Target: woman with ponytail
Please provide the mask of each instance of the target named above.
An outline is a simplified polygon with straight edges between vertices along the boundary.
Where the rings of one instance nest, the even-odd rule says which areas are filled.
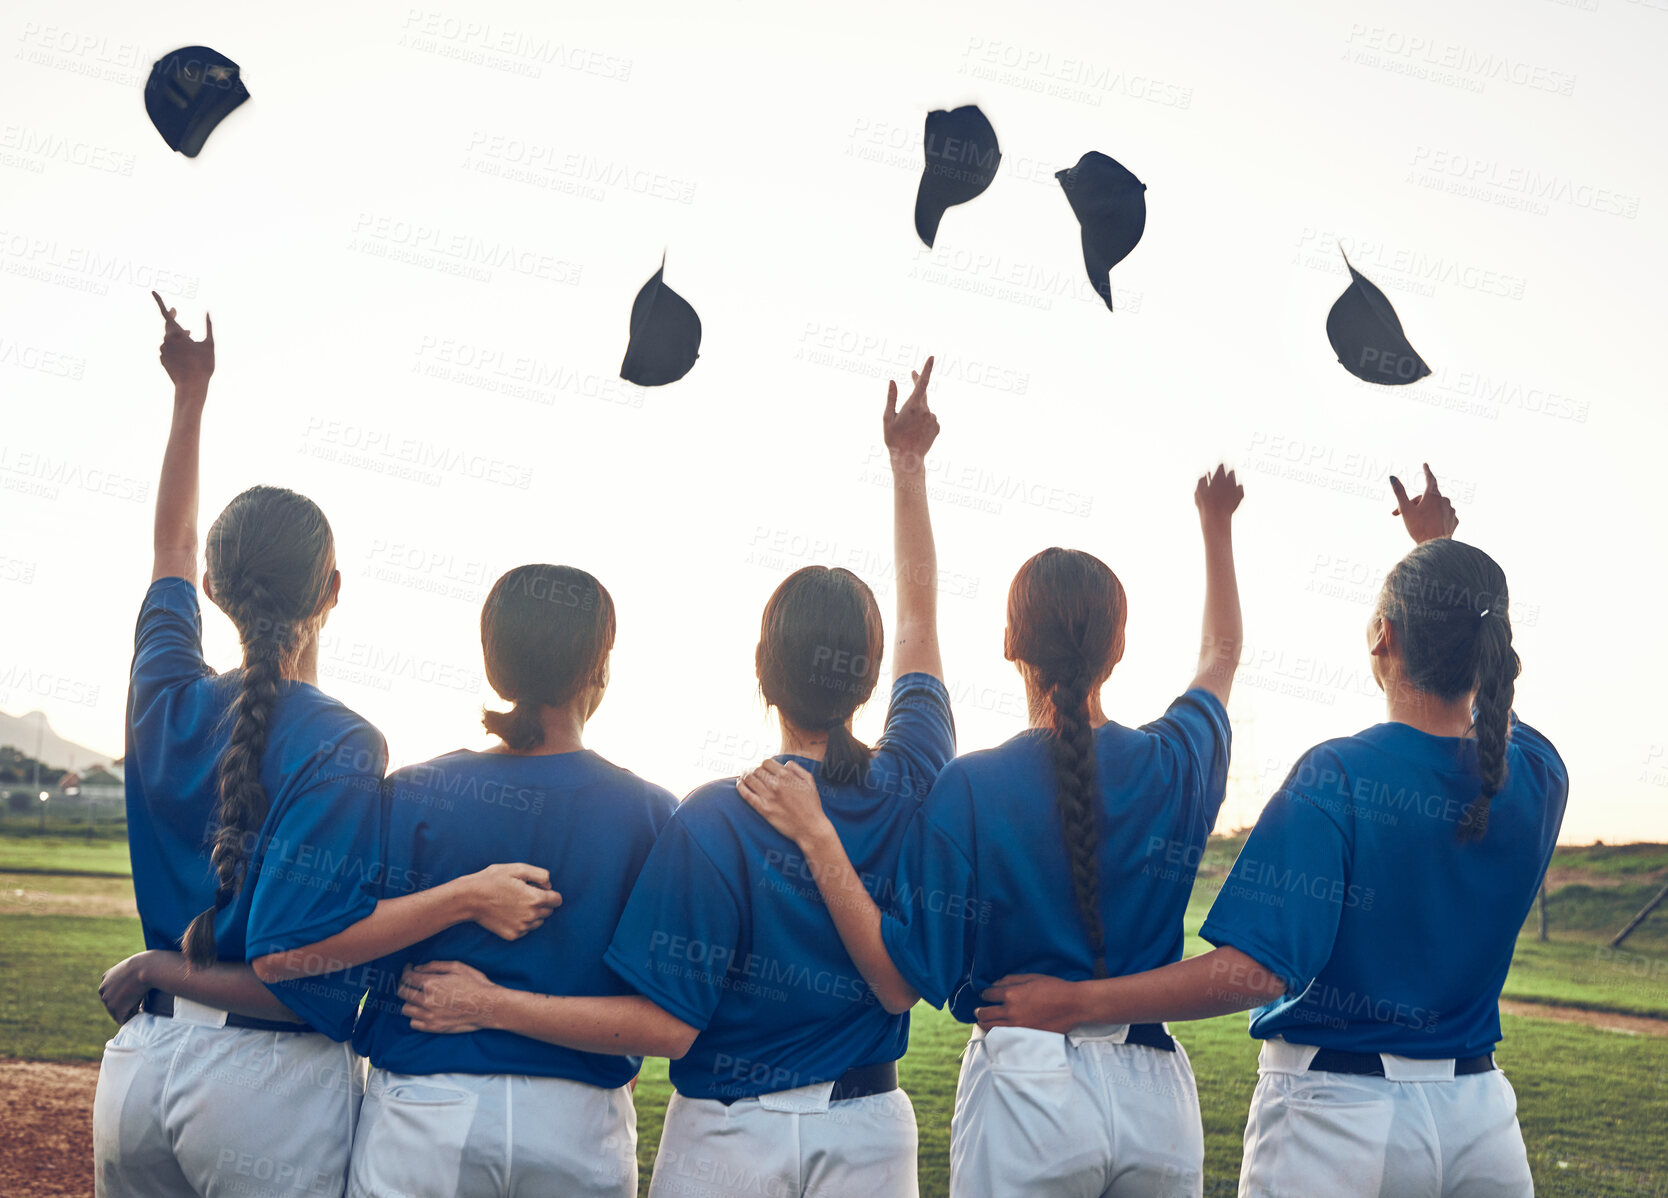
[[[1296,764],[1259,819],[1199,933],[1215,950],[1142,975],[1081,982],[1057,977],[1009,977],[987,990],[978,1018],[992,1027],[1063,1028],[1094,1020],[1198,1019],[1252,1008],[1250,1035],[1264,1041],[1245,1139],[1240,1194],[1258,1198],[1298,1194],[1526,1198],[1534,1192],[1510,1085],[1493,1060],[1501,1034],[1497,1004],[1517,940],[1553,852],[1568,795],[1567,770],[1550,742],[1511,714],[1519,660],[1513,649],[1506,578],[1488,554],[1450,538],[1458,522],[1427,465],[1425,492],[1413,498],[1391,480],[1413,548],[1387,575],[1367,634],[1373,672],[1386,696],[1388,721],[1315,747]]]
[[[863,975],[895,1010],[920,997],[972,1024],[980,992],[1005,974],[1037,972],[1075,979],[1114,977],[1177,961],[1183,948],[1183,917],[1201,852],[1224,797],[1230,735],[1225,705],[1239,657],[1242,632],[1231,536],[1231,519],[1244,494],[1232,473],[1220,468],[1198,481],[1195,494],[1204,539],[1206,593],[1200,658],[1189,688],[1155,722],[1133,729],[1107,719],[1099,695],[1124,653],[1127,606],[1123,586],[1105,563],[1082,551],[1049,548],[1023,564],[1009,589],[1005,651],[1025,682],[1032,727],[997,748],[964,755],[945,768],[906,837],[889,909],[873,903],[833,836],[815,791],[795,766],[767,762],[741,783],[744,797],[799,846]],[[951,1129],[951,1195],[1199,1195],[1204,1145],[1197,1094],[1185,1052],[1161,1023],[1082,1020],[1048,1031],[974,1028],[962,1065]]]
[[[385,746],[376,728],[316,688],[318,634],[340,590],[331,530],[321,511],[306,498],[281,488],[255,487],[234,498],[209,529],[203,591],[236,625],[243,651],[242,668],[219,676],[204,664],[196,583],[199,433],[215,358],[213,330],[196,342],[157,297],[166,322],[160,360],[175,386],[172,422],[157,492],[153,578],[139,616],[129,692],[125,768],[132,877],[147,950],[110,969],[99,990],[120,1029],[105,1050],[94,1107],[95,1178],[99,1195],[207,1196],[341,1192],[358,1104],[355,1060],[345,1043],[366,981],[348,970],[456,923],[475,919],[508,939],[536,927],[557,901],[542,870],[506,865],[415,895],[381,902],[380,830]]]
[[[749,809],[730,778],[699,787],[681,802],[649,854],[603,959],[641,997],[594,1000],[531,998],[542,1010],[514,1025],[525,1034],[590,1051],[669,1054],[674,1093],[667,1110],[649,1195],[724,1198],[743,1191],[786,1198],[912,1198],[916,1193],[916,1133],[912,1105],[897,1087],[896,1062],[907,1048],[908,1018],[878,1001],[846,950],[796,848]],[[884,734],[872,749],[855,739],[850,721],[877,686],[883,649],[881,616],[869,588],[847,570],[807,567],[784,580],[766,606],[755,659],[760,689],[781,723],[782,754],[816,777],[853,858],[877,878],[891,877],[901,832],[955,747],[936,637],[936,560],[927,506],[924,459],[939,429],[927,401],[931,357],[901,410],[892,384],[882,428],[893,466],[898,600],[891,699]],[[413,1017],[442,1031],[456,1008],[504,1010],[507,996],[466,977],[413,971],[405,993]]]
[[[612,597],[596,578],[571,566],[519,565],[496,581],[480,618],[486,677],[511,710],[485,712],[483,723],[500,743],[483,752],[460,749],[389,775],[388,858],[389,890],[460,877],[508,854],[542,865],[579,899],[513,946],[468,925],[450,928],[381,963],[353,1040],[372,1065],[351,1169],[350,1198],[421,1194],[428,1198],[491,1198],[513,1192],[585,1198],[630,1198],[637,1193],[636,1122],[630,1089],[645,1053],[680,1056],[695,1031],[632,992],[603,962],[610,938],[657,835],[677,807],[673,796],[583,747],[583,729],[604,698],[617,622]],[[545,1024],[560,1020],[581,1030],[565,1042],[540,1037]]]

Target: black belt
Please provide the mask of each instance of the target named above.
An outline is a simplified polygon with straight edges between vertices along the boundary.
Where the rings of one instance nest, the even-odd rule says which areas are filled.
[[[830,1098],[831,1102],[853,1099],[894,1091],[898,1086],[896,1061],[853,1068],[842,1074],[834,1083]],[[733,1097],[715,1096],[715,1100],[728,1107],[741,1099]]]
[[[1130,1025],[1125,1043],[1172,1052],[1176,1051],[1176,1042],[1160,1023],[1147,1023]]]
[[[227,1012],[225,1026],[231,1028],[298,1033],[309,1033],[314,1030],[306,1024],[296,1021],[270,1020],[244,1016],[233,1012]],[[141,1005],[143,1011],[162,1017],[171,1018],[175,1015],[175,995],[152,988],[146,995]]]
[[[1370,1076],[1385,1076],[1382,1058],[1378,1053],[1362,1053],[1322,1048],[1316,1055],[1310,1065],[1308,1070]],[[1488,1072],[1496,1068],[1492,1053],[1480,1056],[1455,1060],[1455,1076],[1461,1076]]]

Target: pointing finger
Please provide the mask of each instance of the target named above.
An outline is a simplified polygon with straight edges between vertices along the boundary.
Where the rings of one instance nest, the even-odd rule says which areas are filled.
[[[1426,484],[1426,493],[1433,496],[1441,494],[1437,480],[1427,463],[1423,463],[1423,468]]]

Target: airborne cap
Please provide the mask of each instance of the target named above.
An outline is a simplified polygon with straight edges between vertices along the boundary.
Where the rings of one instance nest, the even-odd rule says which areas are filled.
[[[150,119],[168,145],[188,157],[197,156],[211,132],[223,118],[249,98],[238,64],[211,48],[200,46],[183,47],[156,61],[145,88],[145,104]]]

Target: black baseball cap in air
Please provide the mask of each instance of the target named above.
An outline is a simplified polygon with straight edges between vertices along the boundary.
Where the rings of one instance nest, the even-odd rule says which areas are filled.
[[[1089,151],[1073,167],[1055,172],[1081,228],[1081,241],[1085,265],[1091,284],[1110,310],[1114,309],[1109,271],[1133,250],[1143,236],[1146,218],[1145,184],[1119,162],[1100,152]]]
[[[196,157],[218,122],[249,98],[238,64],[211,48],[189,45],[164,56],[155,63],[145,88],[145,102],[148,115],[168,146],[188,157]]]
[[[1001,157],[994,129],[978,107],[970,104],[953,110],[933,110],[926,118],[924,140],[925,166],[918,190],[915,212],[915,228],[928,248],[933,245],[942,215],[948,208],[974,199],[989,187],[996,174]]]
[[[1326,322],[1327,335],[1340,363],[1354,376],[1366,382],[1384,385],[1407,385],[1430,374],[1431,370],[1409,343],[1394,308],[1381,290],[1352,266],[1344,254],[1344,259],[1352,279],[1351,284],[1332,306]]]
[[[623,379],[641,386],[659,386],[677,381],[689,372],[698,358],[702,332],[700,318],[691,305],[663,282],[665,258],[661,267],[639,291],[632,306],[628,347],[619,372]]]

